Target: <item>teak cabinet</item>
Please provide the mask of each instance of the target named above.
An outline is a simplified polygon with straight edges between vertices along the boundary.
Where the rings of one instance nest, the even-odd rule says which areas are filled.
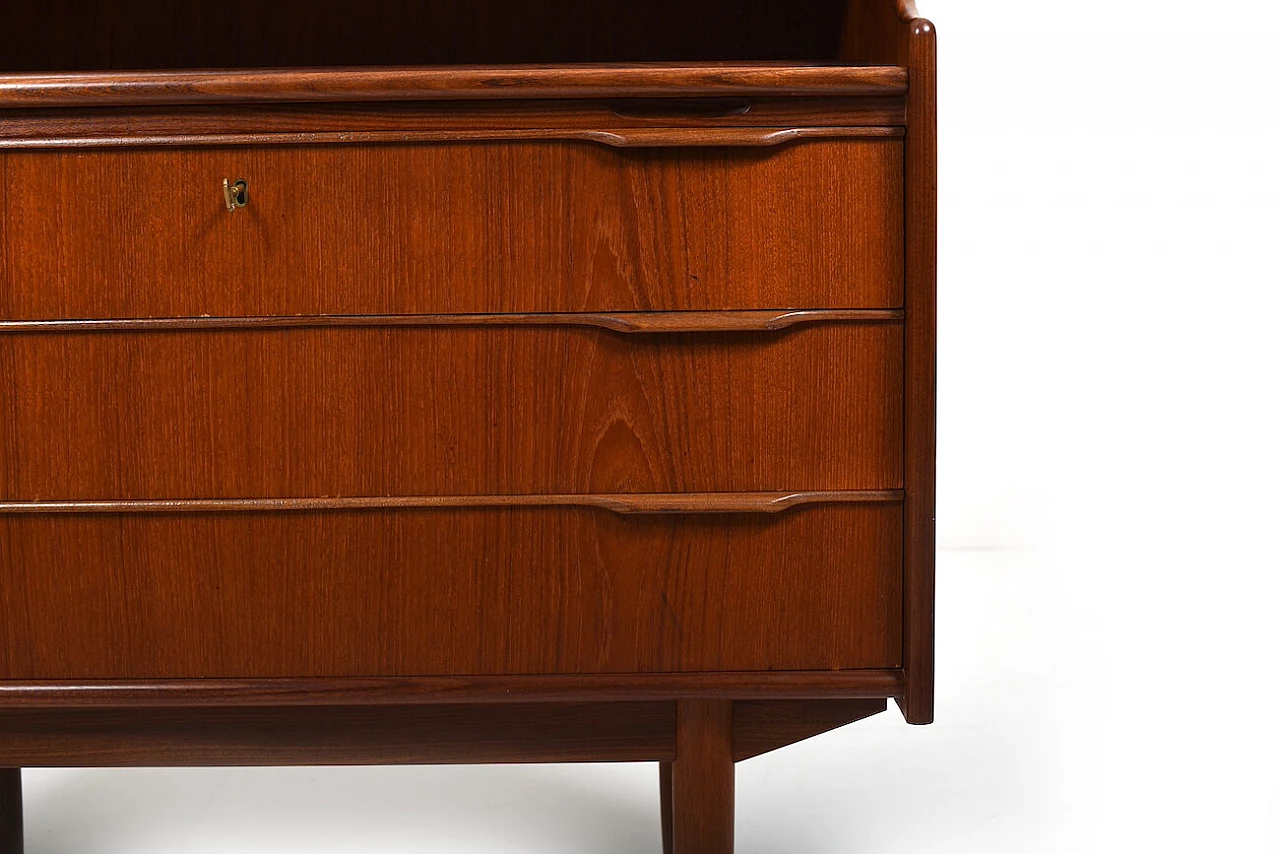
[[[894,698],[910,723],[932,720],[935,308],[935,33],[907,0],[669,0],[646,4],[581,0],[363,0],[8,0],[0,11],[7,48],[0,60],[0,768],[0,854],[21,851],[21,766],[659,761],[666,851],[715,854],[733,849],[733,763],[879,712]]]

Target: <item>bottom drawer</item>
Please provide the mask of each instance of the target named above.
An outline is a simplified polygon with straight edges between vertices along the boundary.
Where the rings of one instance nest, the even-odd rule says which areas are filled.
[[[889,668],[901,665],[902,512],[899,503],[805,505],[781,514],[622,515],[590,507],[516,507],[260,512],[25,514],[0,516],[0,680],[559,674]]]

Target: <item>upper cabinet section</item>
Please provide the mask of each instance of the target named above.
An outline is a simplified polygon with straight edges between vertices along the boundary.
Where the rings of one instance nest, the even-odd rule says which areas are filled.
[[[769,61],[804,63],[839,62],[857,6],[881,6],[892,17],[894,0],[646,0],[302,0],[5,0],[0,5],[0,28],[6,35],[0,72],[39,72],[413,65],[498,65],[527,63]]]
[[[911,49],[922,26],[911,0],[319,0],[0,0],[0,29],[6,41],[0,56],[0,149],[117,145],[415,141],[441,138],[472,141],[534,130],[631,146],[774,145],[823,128],[904,128],[912,81],[923,80]],[[724,135],[725,129],[772,128],[778,132]],[[698,130],[698,134],[652,133],[653,128]]]

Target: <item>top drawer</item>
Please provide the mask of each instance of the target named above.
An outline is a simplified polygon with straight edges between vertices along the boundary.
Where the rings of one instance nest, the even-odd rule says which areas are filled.
[[[152,317],[705,310],[788,308],[897,308],[903,301],[902,143],[897,137],[805,140],[772,148],[615,149],[594,142],[555,141],[14,152],[0,154],[0,177],[8,195],[0,223],[0,319],[18,320]],[[248,206],[229,213],[224,200],[223,179],[248,182]]]

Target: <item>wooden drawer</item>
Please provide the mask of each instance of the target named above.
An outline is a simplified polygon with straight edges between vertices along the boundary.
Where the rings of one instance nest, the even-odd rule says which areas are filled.
[[[895,138],[807,140],[770,148],[619,149],[584,141],[516,141],[400,145],[294,146],[12,152],[0,154],[7,195],[0,224],[0,319],[22,319],[739,309],[901,307],[903,291],[902,140]],[[224,205],[223,179],[248,181],[248,206],[231,214]]]
[[[624,334],[585,326],[495,326],[264,328],[150,332],[0,333],[0,501],[551,493],[894,489],[902,487],[902,328],[899,322],[818,322],[783,331],[704,334]]]
[[[0,515],[0,537],[6,553],[0,572],[0,679],[91,679],[608,673],[885,668],[901,664],[902,518],[900,504],[811,505],[780,514],[626,516],[591,508],[468,508],[365,512]]]

